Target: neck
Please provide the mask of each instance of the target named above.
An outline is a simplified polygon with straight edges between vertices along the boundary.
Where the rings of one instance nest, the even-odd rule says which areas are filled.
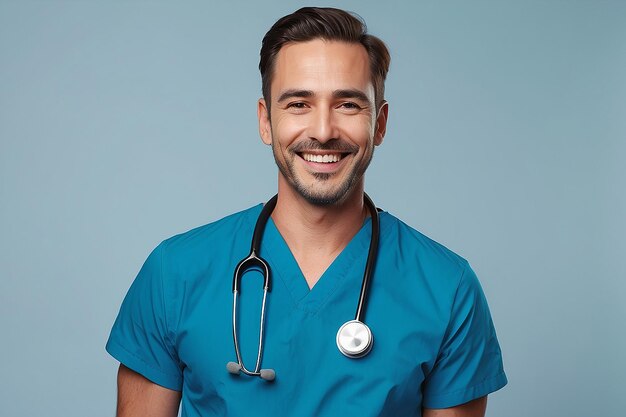
[[[363,199],[363,184],[357,187],[341,202],[335,205],[323,206],[313,205],[302,197],[289,186],[281,186],[279,181],[279,191],[277,205],[272,214],[272,219],[286,242],[299,265],[310,287],[314,285],[326,269],[341,252],[360,229],[367,215]]]

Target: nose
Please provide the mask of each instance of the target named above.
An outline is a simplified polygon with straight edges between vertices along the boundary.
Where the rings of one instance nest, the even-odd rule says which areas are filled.
[[[325,143],[333,139],[337,139],[338,134],[335,117],[331,109],[327,108],[317,108],[314,112],[310,121],[309,132],[309,137],[321,143]]]

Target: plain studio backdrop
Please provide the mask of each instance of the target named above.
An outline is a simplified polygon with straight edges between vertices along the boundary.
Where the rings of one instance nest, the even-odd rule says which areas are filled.
[[[103,349],[125,292],[150,251],[165,238],[266,200],[275,192],[277,171],[269,148],[262,145],[257,132],[256,101],[261,94],[257,65],[261,38],[275,20],[305,4],[274,1],[0,1],[0,416],[113,416],[117,363]],[[354,0],[333,4],[361,14],[372,32],[387,42],[393,57],[386,94],[390,104],[389,130],[368,171],[366,189],[378,205],[468,259],[478,274],[489,301],[503,352],[510,385],[490,397],[488,416],[621,417],[626,409],[626,168],[626,1],[443,1],[367,2]]]

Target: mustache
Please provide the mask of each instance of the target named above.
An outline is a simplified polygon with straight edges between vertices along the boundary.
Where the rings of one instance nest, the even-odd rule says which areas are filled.
[[[310,150],[333,151],[337,151],[343,153],[355,153],[359,150],[358,146],[348,143],[339,139],[331,139],[324,143],[314,140],[304,140],[297,143],[290,147],[290,150],[293,152],[298,153]]]

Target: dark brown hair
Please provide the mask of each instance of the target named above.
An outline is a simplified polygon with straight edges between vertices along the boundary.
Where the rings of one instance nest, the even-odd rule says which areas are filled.
[[[371,78],[375,92],[375,103],[377,111],[384,99],[384,84],[391,60],[388,49],[382,40],[372,35],[368,34],[366,24],[358,15],[334,8],[326,8],[304,7],[289,15],[283,17],[276,22],[264,36],[260,53],[259,69],[261,73],[263,98],[264,97],[269,111],[270,103],[270,91],[276,57],[281,48],[287,43],[296,42],[304,42],[316,39],[362,44],[369,56]]]

